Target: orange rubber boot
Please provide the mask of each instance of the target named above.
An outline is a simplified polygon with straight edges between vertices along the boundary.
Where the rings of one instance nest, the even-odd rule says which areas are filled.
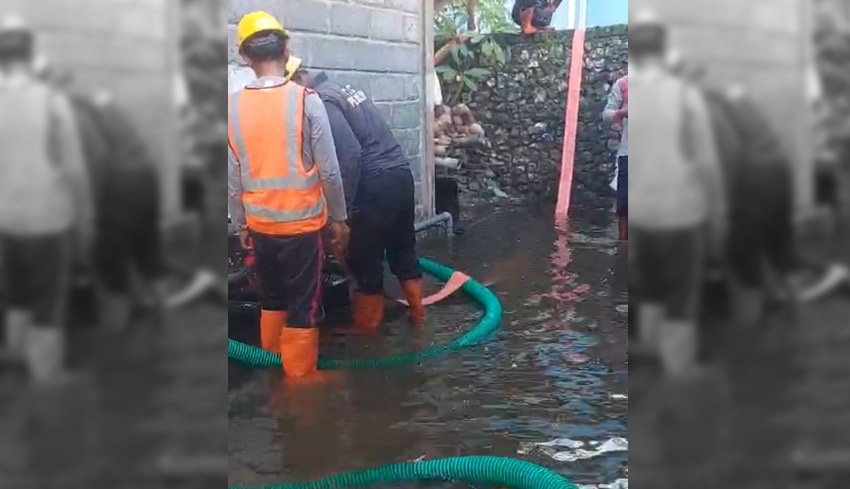
[[[384,295],[369,295],[357,292],[354,295],[352,306],[352,316],[355,328],[363,332],[373,332],[379,327],[383,320],[384,308]]]
[[[423,296],[423,283],[421,279],[415,279],[402,282],[402,286],[409,306],[409,313],[411,322],[417,326],[422,326],[425,322],[425,310],[422,302]]]
[[[282,329],[286,327],[287,315],[287,311],[281,311],[261,310],[260,321],[260,333],[261,349],[275,353],[281,353],[280,346],[280,338]]]
[[[535,9],[533,8],[529,8],[522,11],[520,15],[521,23],[522,33],[526,35],[531,35],[537,33],[538,29],[532,25]]]
[[[319,328],[297,328],[283,327],[279,338],[279,342],[284,372],[287,378],[301,378],[306,377],[317,372],[317,365],[319,346]]]

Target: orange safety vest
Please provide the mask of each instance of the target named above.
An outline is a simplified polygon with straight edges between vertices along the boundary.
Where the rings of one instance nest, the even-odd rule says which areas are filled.
[[[316,166],[306,167],[303,154],[303,136],[304,102],[307,90],[290,82],[270,88],[246,88],[231,95],[228,100],[228,142],[240,166],[243,191],[243,200],[248,228],[262,234],[289,236],[318,231],[327,224],[327,210]]]

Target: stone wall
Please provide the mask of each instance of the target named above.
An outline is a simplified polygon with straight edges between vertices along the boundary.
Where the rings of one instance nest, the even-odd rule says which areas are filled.
[[[424,59],[422,0],[300,0],[296,1],[252,0],[229,0],[229,64],[234,65],[242,62],[236,51],[234,39],[235,27],[240,17],[249,11],[261,9],[276,15],[293,35],[292,50],[310,68],[326,70],[333,81],[342,84],[350,84],[367,92],[377,104],[410,158],[416,180],[418,212],[420,219],[431,214],[431,199],[422,180],[426,163],[422,158],[424,143],[423,123],[425,114],[423,93],[424,77],[422,68]]]
[[[507,64],[494,70],[494,75],[480,83],[477,92],[464,91],[460,97],[470,108],[486,132],[493,148],[486,150],[451,150],[449,155],[462,160],[462,169],[456,172],[461,187],[475,197],[491,197],[495,186],[512,197],[538,196],[553,200],[557,193],[565,125],[566,91],[573,31],[542,34],[530,39],[517,35],[495,35],[494,39],[507,51]],[[576,151],[573,202],[607,205],[612,203],[613,192],[609,185],[612,178],[619,135],[600,119],[612,83],[626,72],[628,60],[628,38],[625,26],[588,29],[587,35]],[[454,97],[458,86],[448,84],[443,87],[446,103]]]
[[[37,31],[37,50],[54,65],[72,69],[80,86],[109,88],[116,96],[116,100],[127,109],[161,163],[161,175],[165,188],[163,205],[168,216],[174,215],[179,209],[179,182],[173,142],[175,125],[172,107],[173,71],[179,61],[177,57],[175,29],[177,12],[172,2],[165,0],[40,0],[36,2],[20,0],[0,0],[0,15],[13,14],[21,17]]]

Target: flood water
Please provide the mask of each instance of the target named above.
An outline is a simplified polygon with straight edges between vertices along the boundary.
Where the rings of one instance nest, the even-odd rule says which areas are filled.
[[[61,387],[41,388],[30,386],[20,369],[0,365],[0,489],[75,489],[108,487],[114,489],[200,489],[225,485],[227,420],[224,415],[227,370],[224,359],[227,333],[226,312],[220,300],[210,297],[169,313],[162,324],[153,320],[150,315],[139,314],[131,327],[121,332],[97,327],[86,320],[77,318],[69,332],[71,362],[77,374],[75,379]],[[200,251],[184,242],[172,243],[170,258],[185,265],[206,265],[227,274],[222,260],[227,244],[222,238]]]
[[[486,285],[500,298],[505,312],[500,330],[490,341],[478,347],[408,367],[387,369],[339,371],[320,386],[293,388],[285,385],[277,372],[255,370],[229,362],[229,484],[250,487],[273,483],[301,481],[391,463],[473,455],[514,457],[547,466],[580,484],[608,484],[627,477],[627,451],[613,451],[573,462],[567,461],[571,448],[536,445],[559,439],[582,441],[588,450],[614,438],[628,439],[628,389],[627,330],[627,250],[616,242],[616,227],[610,211],[576,211],[568,229],[555,231],[549,208],[507,207],[478,209],[466,223],[466,234],[451,240],[435,239],[420,246],[420,254],[464,272]],[[473,327],[481,316],[478,306],[461,291],[454,296],[428,309],[428,323],[424,330],[415,330],[407,323],[403,309],[389,304],[382,333],[370,338],[355,336],[344,326],[347,311],[330,312],[323,333],[322,355],[338,358],[366,358],[411,351],[447,342]],[[229,337],[256,343],[256,311],[232,309],[229,314]],[[400,295],[394,280],[388,280],[388,293]],[[429,280],[426,287],[435,292],[439,284]],[[464,484],[447,484],[434,487],[469,487]]]

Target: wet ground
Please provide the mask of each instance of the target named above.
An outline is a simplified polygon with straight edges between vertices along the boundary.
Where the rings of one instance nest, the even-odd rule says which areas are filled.
[[[547,466],[582,484],[611,483],[627,476],[627,451],[617,451],[574,462],[565,461],[571,449],[534,445],[563,438],[592,443],[628,436],[628,375],[626,313],[616,310],[627,302],[627,266],[625,248],[618,247],[610,211],[579,211],[568,229],[557,233],[553,228],[550,208],[480,208],[466,225],[466,233],[449,244],[438,239],[421,247],[420,254],[454,267],[491,286],[506,310],[500,332],[485,345],[409,367],[339,372],[323,386],[297,389],[285,386],[278,374],[229,363],[229,484],[251,487],[276,482],[298,481],[391,463],[465,455],[493,455],[520,458]],[[428,323],[424,331],[411,330],[400,307],[389,306],[382,334],[370,339],[351,335],[343,325],[346,314],[330,314],[323,340],[323,354],[339,358],[364,358],[415,350],[451,340],[478,323],[479,308],[462,292],[428,310]],[[255,342],[252,311],[230,311],[229,336]],[[397,286],[388,286],[390,294],[398,294]]]
[[[131,329],[121,332],[101,330],[83,322],[75,326],[71,333],[73,360],[80,377],[63,388],[38,389],[28,386],[21,372],[7,367],[0,368],[0,489],[67,489],[103,487],[114,489],[194,489],[224,486],[226,474],[226,365],[224,359],[226,344],[226,309],[212,298],[169,313],[164,324],[158,324],[148,315],[140,315]],[[185,264],[217,267],[225,277],[223,239],[200,251],[180,241],[174,244],[171,258]],[[186,464],[201,462],[201,467]]]
[[[846,287],[820,301],[800,307],[796,315],[783,308],[774,309],[762,324],[750,329],[735,328],[723,320],[720,302],[707,303],[715,309],[708,312],[704,335],[708,345],[706,356],[712,363],[713,372],[701,381],[685,384],[671,384],[660,381],[651,365],[634,363],[630,376],[630,441],[634,442],[630,462],[631,481],[636,487],[673,488],[827,489],[848,487],[847,476],[850,469],[850,317],[850,288]],[[809,255],[850,264],[850,240],[831,241],[825,239],[808,242],[803,248]]]

